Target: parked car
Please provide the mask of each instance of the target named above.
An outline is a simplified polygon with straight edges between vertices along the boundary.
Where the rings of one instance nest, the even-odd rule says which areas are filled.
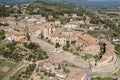
[[[61,52],[59,51],[55,52],[59,54]]]

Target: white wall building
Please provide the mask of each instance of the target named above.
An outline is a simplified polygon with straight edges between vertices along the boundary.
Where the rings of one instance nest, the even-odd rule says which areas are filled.
[[[77,28],[79,26],[76,24],[72,23],[68,23],[64,25],[64,28],[73,29]]]

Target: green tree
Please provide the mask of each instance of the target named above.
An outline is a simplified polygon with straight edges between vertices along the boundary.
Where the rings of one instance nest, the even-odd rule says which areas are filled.
[[[69,48],[70,46],[69,41],[66,42],[66,47]]]
[[[5,31],[2,29],[0,29],[0,40],[3,40],[5,37]]]
[[[39,48],[39,45],[35,44],[36,43],[32,43],[26,44],[25,42],[24,46],[29,49],[34,49]]]
[[[76,43],[75,39],[74,41],[71,41],[71,44],[75,44]]]
[[[60,44],[58,43],[56,43],[55,48],[61,47],[60,46]]]
[[[41,40],[42,39],[44,38],[43,33],[40,34],[40,35]]]
[[[93,17],[91,21],[89,22],[95,24],[99,24],[100,22],[100,21],[99,17]]]
[[[26,34],[27,39],[30,40],[30,36],[28,32]]]

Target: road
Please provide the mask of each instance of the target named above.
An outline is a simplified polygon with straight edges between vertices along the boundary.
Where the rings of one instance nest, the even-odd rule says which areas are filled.
[[[61,56],[62,56],[62,61],[66,61],[79,66],[86,68],[88,68],[89,64],[88,66],[88,61],[85,61],[77,56],[76,56],[69,52],[65,51],[63,51],[62,54],[58,54]],[[31,42],[35,42],[35,43],[39,44],[40,48],[47,52],[48,55],[51,63],[54,63],[53,57],[51,57],[55,54],[57,54],[53,52],[55,48],[54,47],[52,44],[50,44],[47,42],[38,38],[33,35],[31,38]]]
[[[48,56],[49,56],[49,59],[50,63],[53,63],[53,59],[52,58],[54,47],[50,44],[42,40],[32,36],[31,41],[31,42],[35,42],[35,43],[39,44],[40,48],[45,51],[46,51]]]
[[[74,65],[80,68],[80,69],[85,71],[86,75],[86,79],[84,80],[89,80],[92,76],[101,77],[99,76],[104,77],[108,77],[106,76],[111,77],[108,75],[103,75],[102,73],[100,74],[93,74],[91,71],[91,69],[89,69],[89,62],[88,61],[84,61],[79,58],[78,57],[74,55],[69,52],[65,52],[67,51],[61,53],[64,53],[62,54],[61,54],[63,59],[62,58],[62,62],[57,62],[57,64],[63,64]],[[32,42],[38,43],[41,48],[42,49],[47,52],[47,55],[48,53],[50,63],[56,63],[53,59],[52,55],[53,56],[55,54],[57,54],[52,51],[55,49],[53,45],[48,43],[48,42],[45,41],[40,39],[37,37],[36,37],[33,35],[31,39]],[[120,79],[119,76],[113,76],[113,78],[117,78]]]
[[[45,41],[38,38],[33,35],[31,38],[31,42],[35,42],[35,43],[39,44],[40,48],[47,52],[47,55],[48,53],[50,63],[64,64],[73,65],[74,65],[85,71],[87,75],[86,78],[86,80],[89,80],[87,79],[91,77],[90,74],[91,73],[88,67],[85,66],[88,66],[88,62],[87,65],[84,61],[80,61],[82,60],[80,59],[76,56],[70,53],[65,51],[66,52],[62,52],[63,54],[62,55],[63,59],[62,62],[56,62],[54,61],[52,56],[55,54],[57,54],[52,51],[55,49],[53,45],[48,43],[48,42]]]

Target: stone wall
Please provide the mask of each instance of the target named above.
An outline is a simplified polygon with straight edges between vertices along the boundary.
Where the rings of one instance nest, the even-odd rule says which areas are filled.
[[[98,62],[97,65],[92,68],[92,72],[99,73],[115,73],[118,69],[120,66],[120,60],[116,57],[118,56],[114,55],[107,58],[107,59],[101,62]]]

